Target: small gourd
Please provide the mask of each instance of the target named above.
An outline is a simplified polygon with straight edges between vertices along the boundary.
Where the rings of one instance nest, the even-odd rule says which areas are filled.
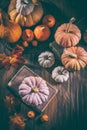
[[[32,30],[30,29],[25,29],[22,34],[22,37],[23,41],[31,42],[34,38],[34,34]]]
[[[71,24],[74,22],[75,18],[71,18],[69,23],[65,23],[58,27],[56,31],[54,36],[55,40],[57,43],[58,44],[64,47],[69,47],[74,46],[79,43],[79,42],[81,38],[81,32],[79,28],[74,24]]]
[[[48,51],[44,51],[46,52],[42,52],[38,57],[38,61],[41,66],[45,68],[49,68],[50,67],[55,63],[55,59],[53,53],[52,53]]]
[[[11,20],[16,22],[20,24],[21,26],[25,26],[29,27],[34,25],[39,22],[43,15],[43,9],[41,5],[42,4],[37,1],[31,0],[11,0],[8,10],[8,14],[9,14]]]
[[[44,122],[48,122],[49,120],[49,119],[48,115],[44,114],[41,116],[41,121]]]
[[[35,116],[35,112],[33,111],[29,111],[27,114],[28,118],[34,118]]]
[[[69,72],[63,67],[61,66],[59,66],[55,68],[54,69],[52,72],[52,78],[57,82],[62,83],[68,80],[69,76]]]
[[[44,80],[40,77],[38,77],[31,76],[24,78],[24,79],[20,85],[19,88],[19,94],[24,102],[29,105],[32,105],[37,106],[41,104],[42,104],[47,101],[49,94],[49,89],[45,80]]]
[[[49,26],[43,25],[39,25],[35,27],[34,32],[35,37],[38,41],[42,41],[42,42],[47,40],[50,36],[51,32],[49,28],[47,27]]]
[[[44,24],[51,28],[52,27],[55,25],[56,21],[53,15],[49,14],[45,16],[44,17],[42,21],[43,23]]]

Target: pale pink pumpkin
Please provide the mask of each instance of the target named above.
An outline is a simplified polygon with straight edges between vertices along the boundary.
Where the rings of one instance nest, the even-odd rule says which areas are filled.
[[[55,40],[57,43],[58,44],[64,47],[69,47],[74,46],[79,43],[79,42],[81,38],[81,33],[79,28],[74,24],[71,23],[76,19],[72,18],[69,23],[65,23],[58,27],[56,31],[54,36]]]
[[[28,77],[24,78],[24,79],[20,85],[19,88],[19,94],[22,98],[23,101],[28,104],[36,105],[36,106],[41,104],[45,102],[48,98],[49,94],[49,89],[45,80],[44,81],[41,77],[37,77],[32,76]]]

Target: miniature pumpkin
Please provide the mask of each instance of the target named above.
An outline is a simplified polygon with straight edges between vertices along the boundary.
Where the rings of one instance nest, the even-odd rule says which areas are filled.
[[[29,77],[24,78],[24,79],[20,85],[19,88],[19,93],[22,98],[22,99],[25,103],[35,105],[35,106],[39,105],[43,103],[48,99],[49,93],[49,89],[46,83],[47,82],[42,79],[43,78],[31,76]]]
[[[23,41],[23,43],[22,43],[25,48],[29,46],[29,45],[27,41]]]
[[[33,40],[32,43],[32,45],[36,47],[37,45],[38,47],[38,41],[37,40]]]
[[[22,34],[22,39],[25,41],[30,42],[34,39],[34,35],[33,31],[29,29],[25,29]]]
[[[44,114],[41,116],[41,121],[48,122],[49,118],[48,115]]]
[[[43,9],[40,3],[38,1],[37,3],[33,1],[29,0],[11,0],[8,10],[8,14],[9,14],[11,20],[16,22],[20,24],[21,26],[25,26],[29,27],[34,25],[39,22],[43,15]]]
[[[35,116],[35,112],[33,111],[29,111],[27,114],[28,117],[30,118],[34,118]]]
[[[81,33],[79,29],[76,25],[72,24],[72,23],[74,20],[74,18],[72,18],[69,23],[65,23],[58,27],[56,31],[54,37],[55,37],[55,41],[58,42],[56,43],[64,47],[69,47],[74,46],[79,43],[79,42],[81,38]]]
[[[54,69],[52,72],[52,78],[57,82],[63,83],[63,82],[67,81],[69,77],[69,73],[64,67],[60,66],[59,66],[55,68]]]
[[[55,60],[53,53],[52,53],[48,51],[44,52],[42,52],[38,57],[38,61],[41,66],[45,68],[49,68],[50,67],[54,64]]]
[[[62,62],[66,69],[80,70],[80,69],[85,67],[87,63],[87,52],[83,49],[85,48],[79,47],[73,47],[65,49],[61,57]]]
[[[36,28],[34,30],[34,34],[37,40],[40,41],[45,41],[49,38],[50,34],[51,33],[49,28],[45,25],[40,25],[36,26]]]
[[[5,39],[6,39],[7,42],[13,43],[17,41],[18,41],[21,36],[22,32],[21,28],[18,24],[11,21],[10,21],[8,17],[4,12],[0,11],[0,38]]]
[[[44,15],[43,21],[42,19],[43,24],[47,25],[49,27],[53,27],[54,26],[56,21],[54,17],[55,16],[50,15],[46,15],[45,17]]]

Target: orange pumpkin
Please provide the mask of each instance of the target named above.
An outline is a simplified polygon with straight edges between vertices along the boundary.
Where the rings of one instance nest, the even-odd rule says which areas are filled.
[[[29,46],[29,45],[27,41],[23,41],[23,43],[22,43],[25,48]]]
[[[54,26],[56,21],[54,17],[55,16],[50,15],[46,15],[45,17],[44,15],[43,21],[42,19],[43,24],[47,25],[49,27],[53,27]]]
[[[48,115],[44,114],[41,116],[41,121],[48,122],[49,118]]]
[[[22,34],[22,37],[23,41],[31,42],[34,38],[34,34],[32,30],[28,29],[25,29]]]
[[[80,69],[85,67],[87,63],[87,52],[83,49],[85,48],[79,47],[73,47],[65,49],[61,57],[62,63],[65,67],[67,69],[80,70]]]
[[[81,38],[81,33],[79,29],[76,25],[72,24],[72,23],[74,19],[75,18],[72,18],[69,23],[65,23],[58,27],[56,31],[54,36],[55,40],[57,43],[58,44],[64,47],[69,47],[74,46],[79,43],[79,42]]]
[[[32,45],[36,47],[38,44],[37,40],[33,40],[32,43]]]
[[[18,26],[20,25],[16,23],[11,21],[11,19],[10,21],[6,13],[2,12],[2,10],[0,10],[0,38],[4,39],[8,42],[11,43],[15,43],[20,39],[22,32],[22,30],[20,26]]]
[[[37,40],[40,41],[46,41],[49,37],[51,33],[49,28],[45,25],[38,25],[34,30],[34,34]]]
[[[28,117],[30,118],[34,118],[35,116],[35,112],[33,111],[29,111],[27,114]]]

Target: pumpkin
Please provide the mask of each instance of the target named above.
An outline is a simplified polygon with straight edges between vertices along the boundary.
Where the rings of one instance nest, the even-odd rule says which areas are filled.
[[[49,93],[49,89],[46,83],[46,81],[44,81],[41,77],[37,77],[32,76],[28,77],[24,78],[24,79],[20,85],[19,88],[19,94],[22,98],[22,100],[26,103],[30,105],[30,104],[33,105],[37,106],[43,103],[48,99]]]
[[[34,39],[34,35],[33,31],[29,29],[25,29],[22,34],[22,39],[25,41],[30,42]]]
[[[58,44],[64,47],[69,47],[74,46],[79,43],[79,42],[81,38],[81,33],[78,27],[74,24],[71,23],[74,21],[74,18],[72,18],[69,23],[65,23],[58,27],[56,31],[54,36],[55,40],[57,43]]]
[[[43,15],[43,9],[40,3],[38,2],[36,3],[35,1],[27,0],[11,0],[8,10],[8,14],[9,14],[11,20],[16,22],[20,24],[21,26],[25,26],[29,27],[34,25],[39,22]]]
[[[36,26],[36,28],[34,30],[34,34],[37,40],[40,41],[45,41],[49,38],[50,34],[51,33],[49,28],[45,25],[40,25]]]
[[[33,40],[32,43],[32,45],[36,47],[37,45],[38,47],[38,41],[37,40]]]
[[[48,51],[44,51],[46,52],[42,52],[38,57],[38,61],[41,66],[45,68],[49,68],[50,67],[54,64],[55,60],[53,53],[52,53]]]
[[[9,19],[7,15],[8,14],[3,13],[5,12],[0,11],[0,38],[5,39],[6,39],[7,42],[13,43],[18,41],[21,36],[22,32],[21,28],[18,24],[11,21]]]
[[[29,46],[29,45],[27,41],[23,41],[23,43],[22,43],[25,48]]]
[[[54,26],[56,21],[54,17],[55,16],[53,16],[49,14],[49,15],[44,16],[43,21],[42,19],[43,24],[47,25],[49,27],[53,27]]]
[[[33,111],[29,111],[27,114],[28,117],[30,118],[34,118],[35,116],[35,112]]]
[[[49,118],[48,115],[44,114],[41,116],[41,121],[44,122],[48,122]]]
[[[59,66],[55,68],[54,69],[52,72],[52,78],[57,82],[63,83],[63,82],[67,81],[69,77],[69,73],[64,67],[60,66]]]
[[[80,70],[80,69],[85,67],[87,63],[87,53],[84,49],[84,48],[77,46],[79,47],[73,47],[65,49],[61,57],[62,63],[65,67],[67,69]]]

